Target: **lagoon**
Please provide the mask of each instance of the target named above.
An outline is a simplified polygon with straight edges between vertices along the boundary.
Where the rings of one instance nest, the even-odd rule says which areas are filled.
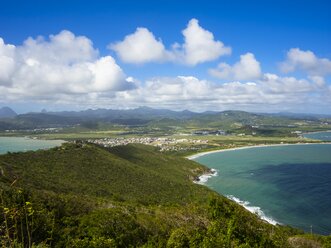
[[[308,231],[312,228],[313,232],[323,234],[331,234],[331,144],[305,144],[303,145],[290,145],[257,147],[213,153],[194,158],[194,160],[218,171],[217,176],[211,177],[205,184],[214,190],[234,200],[243,205],[252,212],[256,212],[262,217],[272,223],[287,224]]]
[[[57,146],[61,146],[60,145],[65,142],[62,140],[43,140],[33,139],[26,137],[0,137],[0,154],[4,154],[8,152],[16,152],[27,151],[32,150],[47,149]]]
[[[331,141],[331,131],[326,131],[324,132],[315,132],[303,134],[303,137],[311,139],[313,139],[325,141]]]

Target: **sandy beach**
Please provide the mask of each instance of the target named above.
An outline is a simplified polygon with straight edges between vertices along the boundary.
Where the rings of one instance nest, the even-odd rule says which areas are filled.
[[[306,132],[302,133],[302,135],[309,134],[321,133],[322,132],[322,133],[327,132],[331,132],[331,130],[327,130],[325,131],[318,131]]]
[[[278,144],[260,145],[247,146],[232,148],[226,149],[222,149],[210,151],[198,153],[190,156],[185,157],[188,159],[193,160],[199,157],[204,156],[209,154],[222,152],[239,150],[246,149],[263,147],[267,147],[282,146],[302,145],[328,144],[331,144],[331,142],[325,142],[321,143],[305,143],[287,144]]]

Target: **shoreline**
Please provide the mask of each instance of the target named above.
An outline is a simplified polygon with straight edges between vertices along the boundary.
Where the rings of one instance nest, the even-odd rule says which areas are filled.
[[[258,216],[260,219],[265,221],[273,225],[281,225],[281,223],[280,223],[271,217],[266,215],[261,208],[257,206],[253,206],[247,201],[243,201],[240,199],[232,195],[223,195],[230,200],[231,200],[245,208],[248,211]],[[214,177],[218,176],[218,170],[210,167],[210,171],[208,173],[204,173],[201,175],[195,180],[193,180],[193,183],[201,185],[206,185],[207,181],[212,177]]]
[[[210,178],[216,176],[218,176],[218,170],[214,169],[215,168],[210,168],[210,171],[206,173],[204,173],[201,175],[197,177],[197,180],[193,180],[193,183],[202,185],[206,185],[205,184],[209,179]]]
[[[24,135],[23,137],[23,135],[19,136],[2,136],[0,133],[0,138],[24,138],[26,140],[31,140],[48,141],[60,141],[64,143],[69,141],[62,139],[50,139],[42,138],[35,136]]]
[[[321,143],[313,143],[281,144],[259,145],[247,146],[225,149],[214,150],[212,151],[202,152],[186,157],[188,159],[193,160],[202,156],[209,155],[209,154],[222,152],[240,150],[254,148],[271,147],[282,146],[305,145],[320,145],[331,144],[331,142],[325,142]],[[272,217],[266,215],[260,207],[250,205],[250,202],[242,200],[232,195],[222,195],[240,205],[250,212],[257,215],[260,219],[267,222],[272,225],[283,225]],[[198,180],[194,180],[193,183],[202,185],[206,185],[207,181],[212,177],[217,176],[219,171],[211,167],[209,173],[205,173],[199,176]]]
[[[291,144],[293,143],[276,144],[258,145],[246,146],[231,148],[225,149],[221,149],[203,152],[201,152],[185,157],[186,158],[190,160],[193,160],[200,157],[211,154],[216,153],[229,151],[233,151],[246,149],[255,148],[269,147],[284,146],[303,145],[314,145],[323,144],[321,145],[327,144],[331,144],[331,142],[323,142],[319,143],[299,143]]]
[[[248,211],[254,214],[255,214],[261,219],[275,226],[276,225],[282,225],[282,224],[271,217],[266,215],[263,211],[259,206],[252,206],[250,202],[246,201],[244,201],[232,195],[223,195],[227,198],[235,202],[243,207]]]
[[[324,131],[319,131],[305,132],[300,135],[309,134],[320,133],[327,132],[331,132],[331,130],[328,130]]]

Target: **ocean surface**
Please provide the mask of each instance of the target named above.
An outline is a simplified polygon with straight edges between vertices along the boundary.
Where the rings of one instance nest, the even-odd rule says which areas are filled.
[[[193,159],[194,160],[216,170],[217,174],[204,183],[214,190],[236,201],[251,211],[255,212],[263,218],[271,223],[289,224],[309,232],[312,227],[313,232],[321,234],[331,234],[331,144],[312,144],[310,145],[289,145],[251,148],[226,151],[204,155]]]
[[[331,131],[327,131],[329,132],[318,132],[303,134],[303,135],[305,138],[321,140],[326,141],[331,141]]]
[[[61,144],[65,142],[61,140],[42,140],[32,139],[24,137],[0,137],[0,154],[4,154],[8,152],[13,152],[26,151],[31,150],[46,149],[61,145]]]

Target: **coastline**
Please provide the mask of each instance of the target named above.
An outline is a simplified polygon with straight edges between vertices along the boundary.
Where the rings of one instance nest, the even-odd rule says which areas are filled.
[[[48,141],[60,141],[64,143],[69,141],[62,139],[49,139],[42,137],[44,138],[42,138],[35,136],[27,135],[11,136],[2,136],[0,133],[0,138],[22,138],[26,140],[31,140]]]
[[[254,148],[271,147],[284,146],[307,145],[331,145],[331,142],[325,142],[321,143],[307,143],[285,144],[280,144],[260,145],[246,146],[234,148],[214,150],[212,151],[202,152],[189,156],[185,157],[188,159],[193,160],[199,157],[215,153],[230,151],[240,150]],[[273,225],[283,225],[272,217],[271,216],[267,216],[259,206],[252,206],[249,201],[244,201],[232,195],[224,195],[224,196],[240,205],[250,212],[257,215],[259,218]],[[218,170],[214,169],[215,168],[210,168],[210,173],[205,173],[198,177],[198,180],[193,181],[193,182],[198,184],[205,185],[210,178],[216,176],[218,176]]]
[[[308,142],[306,143],[298,143],[292,144],[288,143],[280,144],[257,145],[238,147],[225,149],[221,149],[203,152],[198,153],[185,157],[186,158],[190,160],[193,160],[202,156],[209,155],[209,154],[222,152],[240,150],[244,149],[257,148],[267,147],[284,146],[303,145],[308,145],[327,144],[331,144],[331,142],[312,143],[308,143]]]
[[[273,225],[278,225],[282,224],[280,223],[271,217],[266,215],[261,208],[257,206],[253,206],[247,201],[243,201],[236,197],[232,195],[223,195],[228,199],[233,201],[240,205],[250,212],[257,215],[259,218]],[[214,177],[218,176],[218,170],[212,168],[211,167],[210,172],[206,173],[203,174],[198,177],[197,180],[193,180],[193,183],[203,185],[205,185],[208,180],[212,177]]]
[[[215,169],[211,168],[210,171],[211,172],[205,173],[201,174],[203,175],[198,176],[197,180],[193,180],[193,183],[200,184],[200,185],[204,185],[208,180],[210,178],[214,176],[218,176],[218,171]]]
[[[259,218],[273,225],[282,225],[282,224],[271,217],[266,215],[262,210],[261,208],[257,206],[253,206],[247,201],[243,201],[240,199],[232,195],[225,195],[227,198],[235,202],[243,207],[250,212],[257,215]]]
[[[307,134],[321,133],[324,132],[331,132],[331,130],[328,130],[324,131],[318,131],[306,132],[302,133],[302,135]]]

